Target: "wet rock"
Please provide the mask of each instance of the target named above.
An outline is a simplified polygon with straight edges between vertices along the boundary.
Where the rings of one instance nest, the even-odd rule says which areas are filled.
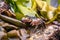
[[[19,38],[9,38],[9,40],[19,40]]]
[[[0,21],[1,22],[2,22],[1,18]]]
[[[9,31],[18,29],[19,28],[13,25],[8,24],[4,24],[3,27],[8,33]]]
[[[7,9],[9,9],[9,7],[4,1],[0,0],[0,8]]]
[[[4,23],[2,20],[0,23],[0,25],[1,27]]]
[[[13,30],[9,32],[8,31],[7,36],[10,38],[18,38],[18,35],[17,30]]]
[[[26,33],[28,32],[24,29],[20,29],[21,40],[25,40],[30,36]]]
[[[60,23],[58,23],[58,26],[60,26]]]
[[[0,31],[7,32],[5,30],[1,25],[0,27]]]
[[[7,34],[3,32],[0,32],[0,40],[8,40]]]
[[[57,25],[58,23],[58,21],[53,21],[53,23]]]

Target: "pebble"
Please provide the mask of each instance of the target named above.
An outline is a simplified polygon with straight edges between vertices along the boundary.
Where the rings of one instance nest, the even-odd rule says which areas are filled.
[[[56,21],[52,22],[57,25],[59,23]]]
[[[19,40],[19,38],[9,38],[9,40]]]
[[[13,31],[9,31],[7,34],[9,38],[18,38],[18,35],[17,30],[11,30]]]
[[[0,40],[8,40],[7,34],[3,32],[0,31]]]

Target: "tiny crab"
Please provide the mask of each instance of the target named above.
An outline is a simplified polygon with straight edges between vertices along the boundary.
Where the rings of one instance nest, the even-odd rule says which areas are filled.
[[[35,26],[42,24],[44,24],[44,22],[41,18],[31,17],[27,16],[29,17],[23,17],[21,21],[25,23],[29,23],[30,21],[30,25]]]
[[[33,30],[35,30],[39,27],[45,28],[45,24],[43,20],[40,18],[33,17],[27,16],[28,17],[23,17],[21,21],[25,23],[29,23],[29,25],[34,26],[35,26],[35,29]]]

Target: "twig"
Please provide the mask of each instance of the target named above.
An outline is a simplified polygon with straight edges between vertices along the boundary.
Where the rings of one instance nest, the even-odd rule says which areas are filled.
[[[8,17],[4,15],[1,15],[0,13],[0,18],[5,21],[13,24],[17,26],[25,27],[26,25],[20,21],[12,18]]]

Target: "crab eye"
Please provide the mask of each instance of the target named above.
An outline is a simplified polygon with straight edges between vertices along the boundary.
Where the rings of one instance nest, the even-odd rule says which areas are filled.
[[[22,22],[26,23],[27,22],[31,22],[31,19],[27,17],[25,18],[24,16],[22,19]]]

